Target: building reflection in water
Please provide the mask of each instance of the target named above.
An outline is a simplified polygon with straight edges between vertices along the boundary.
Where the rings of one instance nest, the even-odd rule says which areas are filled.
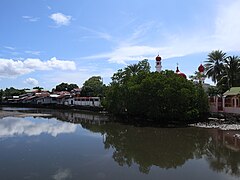
[[[182,167],[187,161],[196,160],[205,160],[209,165],[212,170],[234,176],[240,177],[240,131],[224,131],[216,129],[207,129],[190,127],[188,128],[164,128],[142,127],[138,127],[131,125],[127,125],[109,121],[107,116],[96,114],[82,113],[78,112],[56,111],[45,110],[37,113],[48,113],[59,120],[76,124],[81,124],[82,127],[92,132],[96,132],[102,134],[103,140],[104,148],[113,150],[112,157],[117,164],[121,166],[138,166],[140,172],[148,174],[151,171],[152,167],[158,167],[162,169],[176,169]]]

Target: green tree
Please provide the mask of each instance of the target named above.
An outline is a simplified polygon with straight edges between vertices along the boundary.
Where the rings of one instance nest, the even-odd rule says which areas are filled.
[[[43,90],[45,88],[41,87],[37,86],[38,87],[33,87],[33,89],[37,89],[39,92]]]
[[[222,93],[219,92],[219,89],[216,87],[209,87],[207,90],[208,97],[209,96],[215,96]]]
[[[69,91],[69,92],[75,88],[79,88],[77,84],[73,84],[63,83],[62,81],[62,83],[56,86],[55,90],[58,91]]]
[[[222,73],[221,78],[218,83],[218,85],[225,85],[227,89],[225,90],[232,88],[230,87],[235,87],[240,85],[240,60],[238,56],[229,56],[225,59],[224,64],[225,62],[224,67]]]
[[[13,87],[9,87],[11,88],[7,88],[3,91],[3,95],[7,98],[12,98],[12,96],[18,96],[25,93],[25,90],[23,89],[16,89]]]
[[[128,65],[124,70],[120,69],[115,73],[113,75],[111,79],[112,79],[112,83],[122,84],[126,82],[131,76],[134,76],[139,74],[150,73],[150,64],[149,64],[147,59],[145,59],[136,64]]]
[[[106,108],[115,115],[124,115],[149,119],[164,123],[177,120],[178,121],[185,121],[199,117],[208,111],[208,104],[206,95],[201,87],[195,86],[192,82],[180,77],[172,71],[164,71],[160,73],[150,73],[148,68],[131,74],[127,73],[129,65],[124,71],[120,70],[113,75],[113,80],[108,89],[106,97]]]
[[[212,81],[216,83],[217,82],[221,79],[221,74],[224,68],[224,66],[223,64],[226,59],[226,53],[222,51],[218,50],[215,50],[208,54],[208,57],[206,62],[205,60],[206,73],[207,77],[212,79]]]
[[[223,93],[232,87],[240,86],[240,58],[237,56],[228,56],[227,58],[226,53],[218,50],[216,51],[212,51],[208,56],[208,60],[204,62],[206,62],[205,66],[207,71],[206,74],[209,77],[216,83],[217,83],[218,92],[222,94]]]
[[[189,78],[193,81],[199,81],[203,79],[204,77],[204,80],[207,76],[204,74],[199,73],[201,72],[196,71],[195,70],[194,75],[190,75]]]
[[[94,76],[90,78],[84,82],[81,93],[81,96],[97,96],[101,97],[105,96],[105,92],[106,86],[103,84],[101,76]]]

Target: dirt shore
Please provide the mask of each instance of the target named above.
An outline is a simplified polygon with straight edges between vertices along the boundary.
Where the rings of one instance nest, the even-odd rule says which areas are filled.
[[[47,117],[52,116],[51,114],[47,114],[31,113],[24,113],[13,111],[4,111],[0,110],[0,119],[6,117]]]
[[[4,111],[0,110],[0,118],[2,118],[12,116],[16,116],[22,113],[11,111]]]

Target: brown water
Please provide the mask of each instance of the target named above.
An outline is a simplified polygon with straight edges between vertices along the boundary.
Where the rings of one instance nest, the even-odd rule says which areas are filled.
[[[106,116],[82,113],[57,111],[52,110],[20,109],[5,108],[5,110],[15,110],[27,113],[41,113],[48,114],[51,116],[37,117],[7,117],[0,119],[0,180],[15,180],[28,179],[33,180],[37,179],[46,180],[51,179],[60,180],[75,179],[73,180],[92,179],[162,179],[166,180],[179,179],[187,180],[194,179],[200,180],[204,179],[233,180],[240,178],[240,141],[239,137],[240,131],[223,131],[215,129],[189,128],[166,128],[136,127],[108,121]]]

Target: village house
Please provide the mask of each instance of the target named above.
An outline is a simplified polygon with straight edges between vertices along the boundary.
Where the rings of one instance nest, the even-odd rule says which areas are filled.
[[[227,113],[240,114],[240,106],[239,102],[240,98],[240,87],[232,87],[232,88],[224,93],[223,96],[218,96],[210,97],[209,101],[210,107],[210,112],[220,112]]]

